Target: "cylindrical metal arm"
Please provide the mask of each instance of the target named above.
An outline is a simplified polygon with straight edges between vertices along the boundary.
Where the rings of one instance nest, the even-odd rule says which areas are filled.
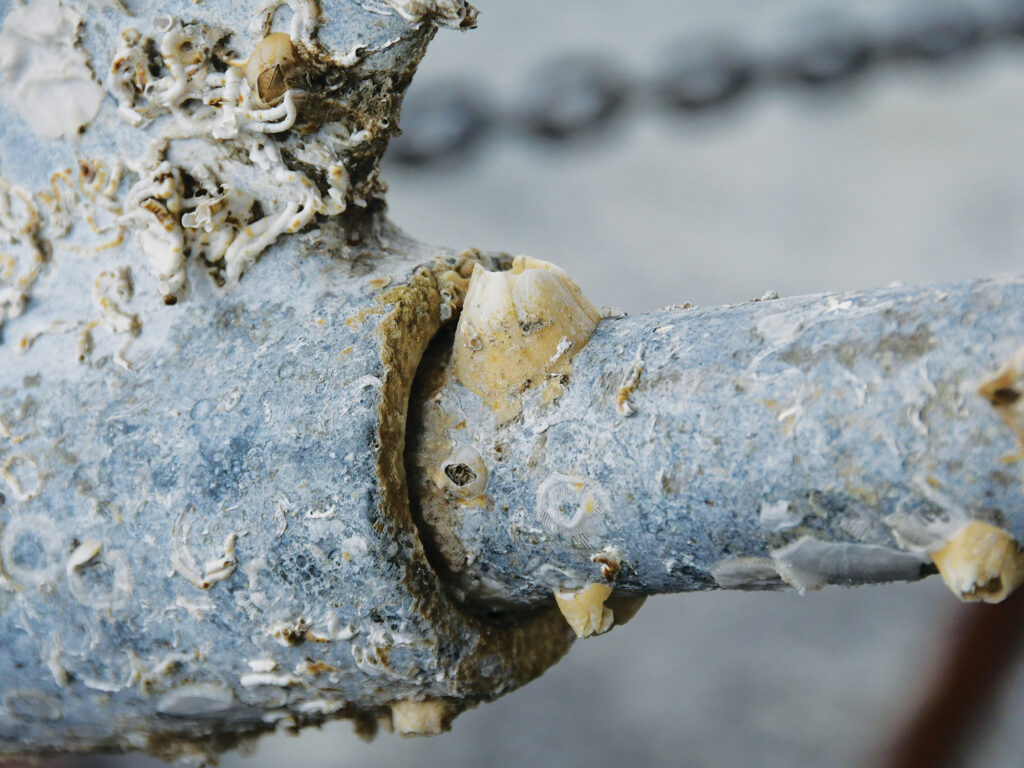
[[[1024,508],[1019,468],[1003,459],[1019,447],[992,404],[978,393],[979,384],[1024,344],[1024,278],[1014,277],[925,287],[891,287],[867,293],[806,296],[703,309],[679,308],[601,321],[588,344],[573,358],[569,382],[559,400],[546,405],[539,393],[526,397],[521,415],[502,423],[491,406],[457,381],[443,359],[421,375],[421,431],[408,450],[413,497],[422,499],[421,517],[431,531],[437,558],[469,599],[489,604],[528,604],[550,600],[552,591],[609,579],[620,590],[644,594],[715,588],[768,588],[790,584],[800,588],[918,578],[932,569],[927,552],[970,518],[981,518],[1024,538]],[[466,477],[485,478],[478,495],[466,495]]]

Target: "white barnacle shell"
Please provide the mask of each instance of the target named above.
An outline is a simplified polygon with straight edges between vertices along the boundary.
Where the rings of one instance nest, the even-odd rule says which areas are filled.
[[[465,386],[485,399],[504,421],[513,417],[520,411],[522,394],[528,388],[546,386],[545,396],[552,399],[560,394],[560,379],[568,373],[571,359],[588,341],[600,319],[600,314],[563,270],[549,263],[519,255],[508,272],[491,272],[478,265],[474,268],[456,333],[454,359],[456,377]]]

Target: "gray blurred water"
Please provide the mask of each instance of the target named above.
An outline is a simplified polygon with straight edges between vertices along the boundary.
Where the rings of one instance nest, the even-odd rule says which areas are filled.
[[[516,140],[489,144],[478,159],[426,173],[388,166],[391,214],[408,232],[425,241],[525,253],[561,264],[595,303],[640,311],[683,300],[703,304],[743,301],[772,289],[788,294],[957,278],[1020,270],[1024,248],[1024,97],[1024,44],[993,47],[948,68],[903,67],[881,71],[838,93],[812,95],[792,90],[765,91],[720,114],[689,120],[650,112],[626,121],[606,140],[551,148]],[[303,768],[355,766],[666,766],[865,766],[913,706],[962,608],[935,578],[921,584],[847,590],[832,587],[816,594],[702,594],[652,599],[628,627],[577,644],[567,659],[523,690],[459,717],[451,734],[422,741],[382,735],[371,745],[358,740],[344,721],[293,738],[265,737],[252,757],[229,754],[222,763],[233,768],[260,768],[301,761]],[[679,36],[718,32],[760,48],[782,44],[808,13],[841,11],[875,25],[941,2],[778,0],[755,4],[739,0],[561,0],[480,0],[480,28],[468,34],[439,33],[413,86],[457,74],[511,100],[523,93],[535,68],[564,50],[602,51],[636,71],[654,70],[663,49]],[[1024,677],[1018,669],[1008,698],[979,738],[971,765],[1020,766]],[[149,765],[146,758],[117,758],[117,764]]]

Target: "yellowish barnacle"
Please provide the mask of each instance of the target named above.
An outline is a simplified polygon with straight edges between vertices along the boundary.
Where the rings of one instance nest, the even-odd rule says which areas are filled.
[[[444,488],[457,497],[464,499],[472,499],[481,496],[487,487],[488,479],[488,470],[482,458],[476,449],[470,446],[459,446],[441,465],[441,471],[436,481],[440,487]]]
[[[578,637],[583,638],[607,632],[614,622],[614,615],[611,609],[605,606],[605,601],[612,595],[612,588],[606,584],[593,583],[579,590],[573,591],[554,590],[555,601],[564,617]]]
[[[502,421],[519,414],[522,394],[526,389],[543,387],[545,400],[555,399],[561,392],[562,382],[569,372],[572,357],[586,344],[600,319],[600,314],[563,270],[549,263],[518,255],[509,271],[491,272],[476,264],[472,274],[456,332],[454,362],[456,376],[461,383],[487,401]]]
[[[449,704],[442,700],[429,700],[423,701],[406,700],[395,702],[391,706],[392,721],[395,731],[404,736],[435,735],[447,729],[452,714]]]
[[[1024,580],[1024,554],[1019,543],[1006,531],[982,521],[974,520],[961,529],[943,548],[931,553],[931,557],[948,587],[964,601],[973,602],[999,603],[1011,594]]]
[[[289,87],[289,79],[299,61],[291,38],[285,33],[272,33],[263,38],[257,45],[244,65],[243,69],[246,79],[260,101],[268,106],[272,106],[280,102]]]
[[[989,401],[1017,437],[1020,446],[1017,452],[1004,458],[1008,462],[1024,458],[1024,347],[1020,347],[1004,365],[981,384],[978,393]]]

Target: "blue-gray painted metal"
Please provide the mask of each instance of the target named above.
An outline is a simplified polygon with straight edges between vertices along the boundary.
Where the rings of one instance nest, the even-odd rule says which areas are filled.
[[[98,111],[68,138],[44,138],[32,125],[32,103],[13,100],[14,86],[39,87],[30,70],[3,63],[0,111],[0,578],[0,753],[142,748],[177,757],[230,746],[246,734],[346,715],[371,724],[397,701],[432,701],[424,729],[539,674],[569,647],[569,630],[550,608],[491,622],[449,596],[523,609],[548,600],[551,588],[581,586],[609,567],[619,588],[635,593],[778,583],[778,551],[801,539],[857,545],[822,559],[847,563],[842,580],[917,576],[923,558],[894,548],[887,514],[932,515],[956,505],[1003,523],[1020,538],[1018,479],[998,461],[1013,440],[972,388],[1022,341],[1019,280],[756,303],[734,308],[671,311],[605,322],[575,359],[566,394],[549,407],[527,398],[522,416],[503,426],[454,381],[413,403],[413,499],[433,538],[425,550],[408,503],[402,451],[413,374],[431,336],[456,312],[473,262],[497,268],[494,258],[417,245],[386,223],[376,162],[396,127],[401,94],[435,28],[391,11],[425,4],[295,0],[270,4],[32,0],[55,22],[34,52],[88,57],[88,78],[105,91]],[[316,23],[296,26],[304,71],[284,74],[299,95],[297,118],[269,106],[232,118],[226,83],[266,30],[288,28],[288,11]],[[456,448],[468,444],[491,473],[483,498],[454,497],[433,479]],[[61,8],[75,8],[83,23],[69,37]],[[468,12],[454,0],[432,4],[439,14]],[[249,245],[227,257],[222,232]],[[21,8],[0,7],[0,35]],[[227,218],[235,192],[251,201]]]
[[[0,100],[0,255],[14,254],[0,288],[0,475],[0,754],[139,748],[170,756],[197,756],[236,744],[245,735],[347,715],[371,730],[396,701],[433,701],[424,721],[398,723],[410,730],[435,730],[466,706],[498,695],[537,675],[565,651],[571,636],[557,612],[539,612],[500,626],[467,615],[447,595],[426,560],[408,511],[401,452],[409,387],[420,354],[441,321],[445,272],[471,267],[478,253],[460,255],[412,242],[382,219],[376,163],[397,122],[399,98],[435,28],[429,21],[413,24],[377,4],[285,2],[320,13],[316,36],[309,44],[318,76],[333,87],[331,110],[300,115],[294,131],[213,135],[201,118],[221,102],[184,101],[132,125],[109,93],[79,139],[39,137],[9,100]],[[330,159],[343,165],[342,207],[325,208],[296,233],[272,238],[237,282],[198,248],[181,259],[191,288],[174,292],[146,247],[216,214],[219,195],[243,188],[255,198],[250,221],[224,223],[244,233],[272,211],[267,201],[301,175],[327,200]],[[72,3],[84,20],[78,35],[100,80],[107,83],[125,27],[142,26],[141,36],[185,28],[191,42],[175,54],[204,56],[205,24],[232,31],[231,44],[244,57],[261,36],[249,28],[262,6],[254,3],[130,2],[132,16],[117,1]],[[318,135],[322,114],[348,128],[350,140],[324,139],[324,165],[294,160]],[[157,156],[152,187],[133,203],[154,215],[139,227],[128,209],[149,157]],[[136,46],[149,59],[137,77],[155,77],[163,66],[152,46]],[[129,165],[94,207],[96,178],[113,179],[119,159]],[[188,185],[215,176],[202,200]],[[159,83],[138,90],[140,100],[164,87]],[[53,2],[42,27],[64,7]],[[21,8],[6,4],[0,23]]]
[[[1018,450],[1017,438],[977,388],[1024,344],[1024,277],[1012,277],[953,284],[766,300],[725,307],[674,309],[603,321],[573,361],[568,391],[552,405],[528,397],[521,417],[498,425],[491,409],[447,372],[443,357],[425,377],[422,417],[427,435],[416,439],[410,452],[411,484],[440,561],[462,598],[487,604],[549,602],[552,589],[571,589],[612,576],[616,589],[641,594],[720,588],[779,588],[788,580],[800,588],[918,578],[932,569],[913,529],[941,528],[944,521],[973,517],[996,523],[1024,541],[1023,494],[1019,465],[1003,461]],[[486,492],[469,504],[437,467],[467,455],[487,470]]]

